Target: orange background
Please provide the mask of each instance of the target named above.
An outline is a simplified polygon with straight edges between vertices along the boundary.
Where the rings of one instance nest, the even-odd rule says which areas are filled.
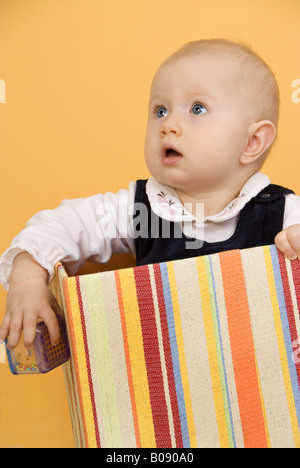
[[[293,189],[300,194],[299,168],[300,144],[299,120],[300,104],[292,101],[292,82],[300,77],[300,0],[252,0],[247,2],[238,0],[89,0],[0,0],[0,78],[6,83],[6,103],[0,103],[0,216],[1,222],[0,251],[3,252],[32,215],[40,210],[57,206],[63,198],[83,197],[108,190],[114,191],[128,186],[129,181],[149,176],[143,158],[143,145],[147,114],[148,95],[152,77],[161,61],[187,41],[203,38],[222,37],[244,41],[264,58],[276,74],[281,92],[281,115],[278,139],[265,168],[272,181]],[[12,376],[6,365],[0,365],[0,447],[73,447],[73,440],[61,368],[43,376]],[[4,315],[6,292],[0,287],[0,320]],[[109,266],[124,265],[124,259],[119,259]]]

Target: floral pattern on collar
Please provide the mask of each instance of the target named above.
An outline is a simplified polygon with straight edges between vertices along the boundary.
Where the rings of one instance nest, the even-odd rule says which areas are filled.
[[[226,216],[231,213],[232,210],[238,206],[243,198],[246,197],[246,193],[242,192],[244,193],[240,193],[239,196],[235,199],[228,205],[222,211],[216,215],[214,216],[217,218],[222,218],[225,216]]]
[[[177,197],[176,197],[170,193],[163,190],[161,190],[161,191],[157,193],[157,202],[161,207],[164,211],[168,211],[171,215],[177,215],[186,216],[187,214],[184,207]]]
[[[164,219],[175,222],[198,221],[208,221],[217,223],[225,221],[237,215],[243,208],[248,201],[259,193],[263,189],[270,184],[270,179],[265,175],[259,172],[248,179],[237,198],[236,198],[219,213],[215,215],[206,217],[201,220],[195,218],[190,211],[188,211],[179,199],[176,189],[160,183],[152,176],[148,181],[146,187],[146,192],[153,210],[156,214]]]

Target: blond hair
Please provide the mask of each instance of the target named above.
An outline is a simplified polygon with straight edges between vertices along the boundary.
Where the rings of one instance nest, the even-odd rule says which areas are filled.
[[[225,39],[209,39],[207,40],[198,40],[187,43],[164,61],[162,66],[172,61],[188,56],[195,56],[205,53],[213,54],[235,58],[241,69],[244,82],[245,90],[257,108],[257,116],[258,120],[269,120],[277,127],[279,116],[279,91],[275,76],[272,71],[262,58],[247,46],[241,43],[232,41]]]

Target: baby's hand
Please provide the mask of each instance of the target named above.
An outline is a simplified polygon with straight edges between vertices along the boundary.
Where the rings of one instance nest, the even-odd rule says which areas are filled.
[[[4,340],[8,338],[7,347],[12,349],[18,344],[22,330],[24,345],[28,348],[32,346],[36,335],[36,326],[38,319],[42,319],[46,324],[48,328],[52,345],[58,345],[60,337],[59,325],[56,318],[56,314],[63,314],[53,295],[47,285],[47,280],[48,274],[41,266],[36,263],[30,255],[26,253],[22,253],[16,257],[10,277],[5,316],[0,327],[0,339]]]
[[[275,243],[278,249],[287,257],[291,260],[300,259],[300,224],[296,224],[290,226],[277,234],[275,238]]]

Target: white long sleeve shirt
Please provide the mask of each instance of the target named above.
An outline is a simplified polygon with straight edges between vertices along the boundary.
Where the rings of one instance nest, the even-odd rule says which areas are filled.
[[[29,220],[26,226],[13,240],[10,247],[4,252],[0,259],[0,281],[5,289],[9,289],[9,278],[14,258],[23,251],[29,252],[37,262],[47,270],[51,278],[53,274],[55,265],[59,260],[65,264],[69,274],[73,275],[88,261],[99,263],[106,263],[113,254],[120,253],[135,254],[135,248],[133,222],[134,204],[136,182],[131,182],[127,190],[123,189],[116,193],[98,194],[90,197],[71,200],[64,200],[55,210],[45,210],[38,213]],[[246,182],[237,198],[218,214],[204,218],[193,216],[181,202],[175,189],[161,184],[154,177],[148,180],[146,190],[153,211],[161,217],[170,221],[182,222],[184,234],[190,237],[212,242],[217,242],[229,239],[234,233],[240,213],[246,203],[254,197],[270,183],[269,177],[261,173],[256,173]],[[300,223],[300,197],[289,193],[286,198],[283,228]]]

